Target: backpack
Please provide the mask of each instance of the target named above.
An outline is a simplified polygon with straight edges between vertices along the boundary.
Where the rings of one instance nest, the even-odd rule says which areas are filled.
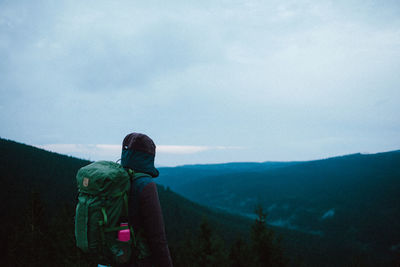
[[[138,244],[132,226],[127,226],[128,218],[128,194],[132,180],[150,175],[139,173],[135,173],[131,170],[125,170],[120,164],[109,161],[97,161],[79,169],[76,177],[78,188],[78,200],[75,217],[75,229],[76,245],[84,252],[99,260],[109,264],[118,263],[126,263],[131,259],[132,255],[136,257],[139,254],[135,248],[144,246]],[[125,234],[128,228],[130,231],[130,237],[129,241],[119,241],[118,236],[121,230],[125,230]]]

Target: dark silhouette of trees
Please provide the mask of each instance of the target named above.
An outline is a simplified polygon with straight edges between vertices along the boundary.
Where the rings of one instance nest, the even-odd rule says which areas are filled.
[[[61,205],[56,215],[50,221],[46,213],[47,208],[38,192],[32,191],[26,209],[22,211],[24,219],[21,224],[16,224],[8,241],[8,256],[5,261],[5,266],[46,266],[50,264],[54,266],[92,266],[96,263],[76,248],[74,233],[74,217],[75,211],[73,206],[68,204]],[[194,235],[190,232],[186,232],[186,237],[180,245],[171,244],[174,257],[174,265],[178,267],[183,266],[195,267],[206,266],[214,267],[271,266],[285,266],[279,243],[272,230],[266,226],[266,216],[261,206],[257,208],[258,217],[255,221],[250,232],[250,243],[241,238],[236,239],[230,246],[229,252],[226,248],[226,243],[209,223],[205,216],[199,225],[198,232]]]
[[[282,251],[280,247],[280,242],[275,235],[272,229],[268,228],[266,222],[267,214],[263,210],[263,208],[260,204],[255,211],[258,217],[257,218],[252,226],[250,235],[251,239],[251,249],[254,255],[253,259],[255,266],[286,266],[283,256]]]
[[[208,266],[212,267],[223,266],[227,266],[227,257],[224,244],[222,240],[216,235],[215,236],[214,232],[205,217],[200,225],[200,230],[197,239],[197,244],[194,248],[196,258],[198,259],[194,266]]]
[[[8,257],[8,261],[13,263],[17,266],[45,266],[51,259],[51,242],[48,229],[49,225],[46,219],[45,211],[45,207],[40,195],[37,191],[32,191],[30,197],[26,210],[21,209],[21,214],[22,222],[16,223],[12,232],[12,236],[9,240]]]
[[[251,265],[252,259],[251,251],[247,243],[243,239],[239,237],[239,238],[235,240],[230,249],[229,256],[229,260],[231,264],[230,266],[235,267],[247,267]]]
[[[284,257],[280,245],[280,240],[276,236],[273,230],[268,227],[266,223],[266,215],[260,205],[256,210],[258,216],[251,227],[249,243],[240,237],[235,240],[230,246],[229,252],[226,248],[226,244],[216,233],[205,217],[199,225],[198,235],[193,237],[189,232],[182,244],[176,251],[177,253],[174,262],[175,266],[189,266],[193,267],[206,266],[256,267],[271,266],[287,266],[287,262]]]
[[[0,172],[4,187],[0,196],[2,201],[1,212],[5,215],[0,228],[2,259],[2,266],[95,266],[96,261],[81,252],[75,245],[74,226],[76,186],[75,177],[77,170],[88,162],[48,152],[35,148],[0,139]],[[253,266],[254,252],[248,236],[248,220],[208,209],[179,196],[167,188],[159,186],[159,195],[163,208],[166,221],[168,239],[172,254],[175,267],[220,266]],[[233,242],[233,236],[241,236],[245,237]]]

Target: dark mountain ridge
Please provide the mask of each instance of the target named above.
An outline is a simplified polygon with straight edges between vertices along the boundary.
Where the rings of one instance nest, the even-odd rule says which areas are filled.
[[[159,169],[162,174],[160,181],[159,179],[160,184],[165,184],[174,188],[178,188],[185,185],[185,184],[189,184],[206,177],[213,176],[217,176],[224,175],[232,173],[253,171],[260,172],[271,169],[279,168],[287,166],[294,165],[301,162],[260,162],[262,163],[254,162],[235,162],[233,163],[208,164],[184,165],[175,167],[160,167]],[[183,180],[182,177],[186,177]]]
[[[255,204],[260,203],[267,208],[271,225],[319,236],[328,242],[337,242],[345,247],[349,247],[372,254],[379,252],[390,257],[399,253],[400,231],[400,150],[373,154],[354,154],[320,160],[282,165],[278,167],[261,169],[255,168],[236,168],[224,173],[220,172],[212,174],[212,170],[195,177],[186,178],[184,171],[180,176],[165,169],[160,180],[164,184],[170,186],[173,190],[194,201],[208,206],[243,215],[252,214]],[[176,182],[180,180],[186,180],[189,182]],[[193,171],[187,175],[196,175]]]
[[[373,266],[386,266],[393,261],[393,254],[398,252],[400,246],[392,240],[398,240],[398,199],[395,194],[398,190],[398,172],[393,173],[392,164],[397,164],[397,156],[394,160],[390,155],[387,159],[369,162],[369,171],[349,168],[348,173],[363,173],[365,179],[373,181],[378,173],[383,181],[392,183],[392,187],[388,189],[385,182],[379,190],[379,184],[372,182],[360,187],[360,179],[346,184],[346,179],[342,178],[340,187],[337,183],[325,184],[318,174],[332,172],[335,177],[344,174],[324,161],[306,162],[227,163],[219,168],[218,165],[184,166],[173,168],[160,168],[160,176],[155,182],[166,185],[209,206],[208,208],[192,202],[163,186],[159,186],[159,195],[163,210],[169,241],[173,248],[179,245],[187,237],[195,234],[202,219],[206,216],[212,226],[226,241],[231,242],[238,236],[247,236],[252,220],[220,211],[218,207],[233,212],[252,213],[256,204],[261,202],[268,210],[270,223],[276,225],[275,230],[281,236],[285,254],[292,260],[292,266],[302,265],[296,260],[301,258],[304,266],[342,266],[356,259],[356,263]],[[6,140],[0,138],[0,170],[2,185],[1,200],[3,204],[0,209],[3,215],[1,235],[2,246],[6,246],[10,230],[13,225],[23,222],[31,191],[38,191],[49,209],[45,210],[48,218],[57,217],[61,206],[75,204],[76,192],[75,174],[78,169],[90,162]],[[354,217],[338,216],[343,213],[348,215],[348,210],[339,208],[347,205],[348,196],[360,191],[360,198],[365,199],[365,193],[377,191],[382,191],[389,196],[384,202],[378,195],[379,205],[386,203],[388,209],[384,209],[370,220],[365,214],[365,209],[353,209]],[[343,230],[343,218],[350,220],[367,220],[370,234],[365,234],[365,230],[352,226]],[[324,188],[342,190],[342,198],[338,200],[336,193],[327,194]],[[352,155],[341,158],[343,166],[349,165],[345,157],[357,161],[360,155]],[[376,206],[366,205],[373,214],[376,210]],[[366,201],[359,200],[354,202],[353,208]],[[68,223],[72,225],[73,215],[71,215]],[[316,175],[309,175],[311,167]],[[169,184],[170,178],[178,182]],[[349,184],[353,184],[353,189],[347,189]],[[315,196],[308,200],[310,194]],[[335,222],[336,217],[342,219]],[[309,184],[315,185],[314,190]],[[391,246],[388,253],[387,245]],[[267,181],[269,187],[264,187]],[[367,261],[365,255],[370,255]],[[374,200],[374,196],[367,200]]]
[[[1,213],[6,214],[9,221],[16,221],[20,219],[22,209],[27,206],[32,191],[38,192],[48,208],[46,214],[51,217],[57,214],[58,209],[64,205],[75,205],[77,195],[76,174],[79,168],[91,162],[47,151],[31,146],[0,138],[0,170],[2,186],[1,191]],[[244,233],[249,229],[251,221],[243,217],[213,211],[190,201],[166,188],[158,186],[159,195],[163,210],[170,239],[178,240],[182,238],[185,233],[184,229],[190,232],[195,232],[203,217],[207,217],[209,222],[228,240],[233,240],[235,236]]]

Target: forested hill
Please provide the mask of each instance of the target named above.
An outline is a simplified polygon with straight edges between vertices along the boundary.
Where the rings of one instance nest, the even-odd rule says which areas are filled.
[[[56,206],[66,203],[74,203],[76,198],[76,192],[77,186],[74,178],[78,169],[90,163],[89,161],[79,159],[47,151],[31,146],[18,143],[10,140],[0,139],[0,173],[2,182],[1,193],[1,203],[7,203],[1,206],[1,213],[11,214],[20,212],[20,208],[24,206],[29,199],[32,191],[40,192],[42,198],[53,212]]]
[[[1,189],[1,213],[11,216],[15,215],[20,216],[21,208],[26,206],[33,191],[39,193],[42,201],[46,203],[48,216],[52,216],[57,212],[59,207],[65,205],[72,205],[76,204],[77,189],[75,176],[79,168],[91,162],[47,151],[31,146],[15,142],[10,140],[0,139],[0,172],[2,184]],[[162,202],[165,214],[174,213],[176,219],[172,225],[179,225],[179,219],[184,219],[184,224],[198,226],[199,223],[193,223],[192,219],[200,222],[203,216],[207,216],[211,222],[219,222],[215,224],[221,224],[225,219],[229,219],[233,226],[238,223],[243,225],[248,226],[249,221],[236,216],[222,215],[200,206],[176,194],[167,188],[159,186],[159,196]],[[186,218],[180,218],[179,213],[183,213]]]
[[[268,210],[269,224],[319,236],[321,241],[321,246],[335,246],[339,244],[340,248],[348,248],[349,253],[359,252],[367,254],[378,262],[386,258],[394,258],[400,256],[400,150],[375,154],[355,154],[306,162],[278,163],[241,164],[221,165],[220,173],[212,171],[205,166],[184,166],[173,169],[166,168],[161,170],[161,181],[175,191],[196,202],[212,207],[216,207],[240,214],[251,214],[254,204],[261,203]],[[187,175],[195,176],[187,179]],[[211,169],[218,169],[215,165]]]
[[[75,176],[78,169],[91,162],[46,151],[27,145],[4,139],[0,139],[1,211],[2,216],[0,231],[2,258],[2,266],[27,266],[28,261],[30,266],[68,266],[76,266],[80,261],[80,255],[76,250],[74,243],[74,208],[76,204],[77,191]],[[206,222],[211,231],[215,234],[214,238],[221,238],[220,245],[224,242],[230,243],[239,236],[247,240],[252,221],[245,218],[224,213],[216,212],[192,202],[176,194],[167,188],[159,186],[159,196],[163,211],[168,240],[174,257],[175,266],[185,266],[185,261],[191,260],[197,248],[191,242],[195,241],[202,222]],[[37,226],[38,231],[33,232],[33,225]],[[25,254],[24,258],[19,256],[22,250]],[[230,247],[220,247],[221,251]],[[227,258],[228,254],[224,252],[223,257]],[[81,262],[79,266],[87,266]]]
[[[0,171],[2,184],[1,189],[1,213],[11,216],[15,215],[20,216],[21,208],[26,206],[31,196],[32,192],[38,192],[48,208],[47,215],[54,215],[60,206],[67,204],[72,205],[76,204],[77,189],[75,176],[78,169],[90,163],[90,161],[75,158],[47,151],[31,146],[15,142],[10,140],[0,139]],[[169,225],[173,228],[179,228],[191,230],[199,225],[203,217],[207,217],[210,222],[218,228],[227,227],[230,233],[238,234],[244,230],[248,230],[250,221],[240,217],[217,213],[187,200],[168,189],[169,188],[159,187],[159,195],[160,199],[166,219],[173,219]]]
[[[159,185],[159,195],[164,215],[168,239],[174,261],[174,266],[264,266],[255,253],[265,251],[264,260],[274,260],[269,266],[378,266],[396,266],[396,259],[393,255],[400,250],[399,226],[399,171],[393,165],[399,166],[397,153],[383,155],[380,160],[363,161],[361,154],[336,159],[342,164],[340,169],[326,161],[281,163],[277,162],[190,166],[171,168],[160,168],[161,176],[154,181],[171,185],[171,189]],[[76,203],[76,187],[75,176],[78,169],[91,162],[47,151],[8,140],[0,139],[1,212],[2,216],[0,231],[2,258],[2,266],[90,266],[74,245],[74,207]],[[175,189],[188,196],[212,207],[218,207],[252,214],[257,203],[262,203],[268,212],[268,217],[277,226],[264,228],[256,221],[201,206],[173,192]],[[365,220],[364,227],[358,228],[348,221],[349,228],[343,228],[343,222],[347,217],[358,223]],[[348,168],[361,160],[368,168]],[[360,203],[366,203],[363,210],[355,208]],[[262,230],[264,234],[254,234],[254,229]],[[282,241],[278,242],[278,236],[282,236]],[[370,209],[366,216],[365,207]]]

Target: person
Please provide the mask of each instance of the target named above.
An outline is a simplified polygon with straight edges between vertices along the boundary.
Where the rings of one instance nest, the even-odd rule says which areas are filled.
[[[131,169],[135,173],[142,173],[150,175],[132,181],[128,199],[128,222],[133,228],[135,235],[143,234],[144,239],[150,254],[142,259],[135,259],[132,256],[132,262],[124,266],[146,267],[150,266],[159,267],[173,267],[172,262],[167,242],[162,212],[159,200],[157,188],[152,178],[156,178],[160,172],[155,168],[154,163],[156,147],[152,139],[145,134],[137,133],[130,133],[124,139],[122,144],[121,165],[127,170]]]

